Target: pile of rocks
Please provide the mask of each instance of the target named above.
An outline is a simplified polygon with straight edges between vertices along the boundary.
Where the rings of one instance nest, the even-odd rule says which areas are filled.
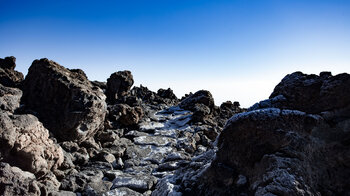
[[[120,71],[112,74],[106,83],[89,80],[81,69],[68,69],[48,59],[34,60],[25,79],[12,76],[21,74],[15,71],[15,57],[8,57],[0,60],[1,70],[5,73],[0,85],[0,174],[0,194],[7,195],[73,195],[77,194],[88,195],[159,195],[159,182],[175,174],[177,170],[192,163],[192,158],[212,150],[216,138],[229,116],[241,111],[240,107],[228,102],[221,108],[214,106],[214,101],[209,91],[200,91],[180,101],[170,89],[160,89],[155,93],[142,86],[131,88],[134,82],[132,74],[128,71]]]
[[[218,138],[217,149],[215,156],[209,156],[200,162],[195,173],[193,167],[189,166],[181,169],[178,174],[170,178],[170,182],[186,195],[350,195],[350,184],[348,178],[350,174],[350,134],[349,130],[350,116],[350,96],[349,92],[350,74],[341,74],[334,76],[327,72],[319,75],[307,75],[300,72],[296,72],[287,76],[278,84],[268,100],[262,101],[249,108],[247,112],[235,115],[228,122]]]
[[[319,75],[308,75],[298,72],[286,76],[276,87],[270,98],[254,105],[247,110],[241,108],[238,102],[225,102],[216,107],[210,91],[201,90],[178,99],[170,88],[153,92],[142,86],[133,88],[134,80],[130,71],[119,71],[112,74],[106,82],[90,81],[81,69],[68,69],[48,59],[34,60],[24,81],[22,74],[14,70],[16,64],[14,56],[0,60],[0,195],[152,195],[156,196],[167,195],[350,195],[350,184],[348,178],[350,174],[350,131],[350,75],[344,74],[333,76],[328,72],[324,72]]]

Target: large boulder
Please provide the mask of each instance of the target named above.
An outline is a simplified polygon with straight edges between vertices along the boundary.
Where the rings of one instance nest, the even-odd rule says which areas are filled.
[[[12,167],[7,163],[0,162],[0,195],[7,196],[19,196],[24,195],[37,196],[41,195],[41,192],[35,177],[32,173],[26,172],[17,167]]]
[[[16,66],[16,58],[12,56],[4,58],[5,59],[0,58],[0,84],[10,87],[19,87],[21,82],[23,81],[23,74],[19,72],[14,70]]]
[[[25,79],[23,86],[23,101],[28,108],[36,112],[39,118],[44,124],[59,140],[66,141],[72,141],[81,142],[94,135],[98,130],[102,129],[107,109],[105,100],[105,96],[100,88],[93,87],[82,70],[77,69],[73,70],[67,69],[53,61],[46,59],[40,59],[33,62]]]
[[[345,73],[334,76],[329,72],[323,72],[318,75],[311,74],[311,75],[304,74],[300,72],[295,72],[284,77],[280,83],[275,88],[269,99],[254,105],[251,110],[259,108],[275,107],[287,109],[293,109],[307,112],[308,113],[318,113],[331,110],[340,109],[350,105],[350,75]]]
[[[29,171],[38,176],[44,175],[50,171],[58,168],[63,161],[63,154],[62,149],[49,138],[49,133],[35,116],[29,114],[25,115],[13,115],[5,113],[0,113],[0,156],[2,160],[19,167],[24,170]]]
[[[214,100],[210,92],[205,90],[200,90],[193,94],[191,94],[182,100],[179,105],[182,109],[189,110],[193,112],[192,118],[192,122],[196,123],[197,122],[203,122],[207,124],[213,124],[212,120],[215,109]]]
[[[211,93],[209,91],[203,90],[201,90],[189,96],[180,102],[179,106],[185,110],[196,111],[196,104],[202,104],[207,107],[211,110],[214,108],[214,100]]]
[[[113,102],[119,98],[126,95],[134,83],[133,77],[130,71],[119,71],[112,74],[111,75],[107,80],[107,86],[106,93],[108,101]]]
[[[216,156],[209,169],[204,172],[193,191],[205,195],[238,195],[242,194],[257,195],[348,195],[350,185],[346,176],[350,176],[349,135],[346,126],[331,127],[322,117],[294,110],[282,110],[274,108],[267,108],[235,115],[230,119],[219,137]]]
[[[227,122],[225,127],[218,139],[218,150],[214,159],[209,168],[203,170],[189,193],[193,193],[205,195],[239,195],[243,194],[254,195],[350,195],[350,184],[347,179],[350,174],[350,134],[349,130],[350,120],[350,98],[349,87],[350,77],[347,73],[334,76],[327,72],[323,72],[319,75],[308,75],[297,72],[286,76],[276,88],[268,100],[262,101],[249,108],[247,112],[235,115]]]
[[[14,88],[6,87],[1,84],[0,85],[0,110],[7,111],[13,113],[20,105],[20,100],[22,96],[22,91],[18,89]]]

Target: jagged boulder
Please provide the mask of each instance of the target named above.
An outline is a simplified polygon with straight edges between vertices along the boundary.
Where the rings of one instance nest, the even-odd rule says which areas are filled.
[[[308,113],[318,113],[331,110],[344,108],[350,105],[350,75],[345,73],[332,76],[331,72],[323,72],[318,75],[311,74],[311,75],[304,74],[301,72],[295,72],[284,77],[280,83],[275,88],[269,99],[254,106],[252,109],[271,107],[275,107],[287,109],[293,109],[307,112]]]
[[[130,107],[129,105],[123,104],[116,104],[118,105],[109,106],[109,119],[112,121],[116,121],[125,126],[135,125],[139,122],[143,115],[143,111],[141,107],[135,106],[137,107]]]
[[[172,89],[168,88],[169,89],[160,89],[157,91],[157,95],[163,98],[172,99],[177,99],[176,95],[174,94]]]
[[[23,74],[19,72],[14,70],[16,66],[16,58],[12,56],[4,58],[5,59],[0,58],[0,84],[10,87],[19,87],[21,82],[23,81]]]
[[[349,193],[349,183],[346,178],[350,173],[349,166],[350,162],[349,149],[346,142],[349,135],[345,129],[339,128],[331,128],[319,115],[311,115],[295,110],[282,110],[274,108],[268,108],[235,115],[229,120],[225,128],[219,137],[218,148],[215,159],[211,164],[210,168],[206,170],[197,182],[197,187],[192,190],[201,195],[238,195],[242,194],[257,195],[343,195]],[[327,136],[321,133],[330,132],[345,137],[341,139]]]
[[[0,85],[0,110],[7,111],[13,113],[20,105],[20,100],[22,96],[22,91],[18,89],[14,88],[6,87],[1,84]]]
[[[29,171],[38,176],[41,176],[47,173],[51,170],[55,170],[63,161],[63,154],[62,149],[49,138],[49,133],[38,120],[35,116],[29,114],[27,115],[9,115],[5,113],[0,113],[0,154],[3,160],[24,170]]]
[[[199,176],[193,177],[196,181],[188,182],[183,182],[185,187],[189,184],[197,184],[187,189],[189,194],[212,195],[326,195],[348,195],[350,191],[350,184],[347,179],[350,174],[350,152],[349,147],[350,135],[348,129],[350,122],[349,92],[348,88],[349,74],[343,74],[333,76],[329,73],[321,73],[320,76],[304,74],[297,72],[286,76],[275,89],[270,98],[252,106],[247,112],[235,115],[227,122],[225,127],[218,139],[218,151],[209,168],[201,171]]]
[[[211,110],[214,108],[214,100],[210,92],[205,90],[201,90],[189,96],[180,102],[179,106],[182,108],[187,110],[194,111],[195,109],[195,105],[198,104],[202,104],[207,107]]]
[[[36,112],[38,117],[44,124],[59,140],[66,141],[72,141],[81,142],[94,135],[98,130],[102,129],[107,109],[105,100],[105,96],[100,88],[93,87],[82,70],[75,69],[71,70],[67,69],[53,61],[46,59],[40,59],[33,62],[25,79],[23,86],[23,101],[28,108]]]
[[[126,95],[134,83],[133,77],[130,71],[119,71],[112,74],[111,75],[107,80],[107,84],[106,93],[108,101],[113,102],[117,100],[119,98]]]
[[[12,167],[7,163],[0,162],[0,195],[7,196],[19,196],[24,195],[37,196],[41,195],[41,192],[35,177],[33,173],[22,171],[20,168],[16,167]]]
[[[192,122],[208,122],[211,117],[212,119],[212,115],[215,109],[214,100],[210,92],[205,90],[200,90],[193,94],[191,94],[181,101],[179,105],[182,109],[189,110],[193,112],[192,118]]]

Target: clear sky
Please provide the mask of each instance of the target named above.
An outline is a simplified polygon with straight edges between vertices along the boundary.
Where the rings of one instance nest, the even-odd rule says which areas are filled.
[[[226,100],[239,101],[242,106],[248,107],[258,101],[268,98],[274,87],[286,74],[296,71],[317,74],[325,69],[334,73],[350,72],[350,1],[330,0],[225,0],[124,0],[104,1],[78,0],[62,1],[58,0],[32,1],[0,0],[0,57],[14,55],[17,59],[17,69],[25,74],[34,59],[46,57],[70,68],[82,68],[91,80],[105,81],[112,72],[123,70],[131,70],[134,76],[135,85],[143,84],[153,90],[171,87],[179,97],[191,91],[206,89],[212,92],[217,105]]]

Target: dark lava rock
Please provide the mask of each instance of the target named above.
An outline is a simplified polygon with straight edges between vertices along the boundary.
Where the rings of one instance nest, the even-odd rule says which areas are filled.
[[[155,109],[159,109],[159,110],[167,106],[172,106],[178,104],[179,101],[173,92],[170,88],[166,89],[159,89],[157,93],[156,93],[141,85],[139,86],[141,87],[134,87],[131,91],[131,95],[140,99],[141,99],[144,104],[152,105]]]
[[[120,123],[125,126],[136,125],[142,117],[143,116],[143,112],[142,108],[137,106],[135,107],[130,107],[129,105],[123,104],[116,104],[118,105],[109,106],[109,118]]]
[[[21,82],[23,81],[23,74],[19,72],[14,70],[16,66],[16,58],[12,56],[11,57],[7,57],[4,59],[0,58],[0,84],[10,87],[19,87]]]
[[[65,141],[72,141],[81,142],[92,136],[103,127],[105,115],[107,110],[104,93],[98,88],[94,88],[88,80],[83,71],[79,70],[70,70],[63,67],[53,61],[46,59],[40,59],[33,62],[25,79],[23,86],[23,100],[28,108],[36,112],[39,118],[50,131],[54,134],[57,139]]]
[[[191,187],[194,192],[189,192],[205,195],[238,195],[242,194],[255,195],[348,195],[350,184],[346,178],[350,175],[350,158],[349,143],[350,135],[348,129],[349,118],[345,119],[335,125],[327,123],[321,116],[308,114],[295,110],[282,110],[275,108],[266,108],[235,115],[227,123],[218,140],[218,149],[215,160],[211,164],[210,168],[204,172],[196,183],[196,188]]]
[[[163,98],[173,99],[177,99],[176,95],[174,94],[172,89],[168,88],[169,89],[160,89],[157,91],[157,95]]]
[[[0,85],[0,110],[7,111],[13,113],[20,105],[20,100],[22,96],[22,91],[18,89],[14,88],[6,87],[1,84]]]
[[[91,81],[91,84],[100,88],[105,91],[107,89],[107,85],[106,82],[95,81]]]
[[[113,102],[117,100],[119,98],[126,95],[134,83],[133,77],[130,71],[120,71],[112,74],[111,75],[107,80],[107,86],[106,93],[108,101]]]
[[[211,111],[214,107],[214,100],[210,92],[205,90],[201,90],[189,96],[180,102],[179,106],[185,110],[196,111],[196,104],[203,104],[203,105],[208,107]]]
[[[16,167],[12,167],[7,163],[0,162],[0,195],[7,196],[15,196],[26,195],[37,196],[41,195],[41,192],[35,177],[32,173],[22,171],[22,170]]]
[[[299,72],[295,72],[284,77],[282,81],[276,86],[270,97],[272,103],[269,105],[266,100],[263,104],[253,106],[253,108],[275,107],[287,109],[293,109],[307,112],[308,113],[318,113],[331,110],[343,108],[350,105],[350,75],[345,73],[334,76],[332,76],[330,72],[323,72],[319,75],[309,75]]]

